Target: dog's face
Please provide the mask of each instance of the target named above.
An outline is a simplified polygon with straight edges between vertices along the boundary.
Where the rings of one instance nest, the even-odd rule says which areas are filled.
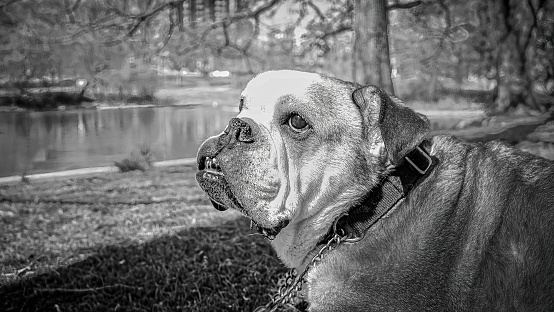
[[[197,181],[210,198],[215,207],[221,210],[228,208],[237,209],[250,218],[257,225],[260,232],[270,239],[281,259],[291,267],[300,265],[307,253],[327,232],[333,221],[357,202],[375,185],[386,170],[386,164],[393,164],[415,145],[422,136],[409,125],[399,124],[398,136],[410,136],[405,139],[393,139],[389,137],[392,132],[379,126],[388,119],[383,114],[385,108],[396,115],[404,114],[404,107],[397,107],[384,93],[375,88],[361,88],[357,85],[310,73],[290,71],[265,72],[251,80],[242,93],[239,106],[240,112],[237,117],[232,119],[223,133],[204,142],[199,151]],[[419,118],[410,110],[406,119]]]

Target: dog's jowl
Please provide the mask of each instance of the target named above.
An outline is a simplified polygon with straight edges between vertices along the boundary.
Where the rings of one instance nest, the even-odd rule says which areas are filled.
[[[365,87],[316,74],[292,71],[274,71],[260,74],[249,82],[241,95],[239,113],[222,133],[205,141],[198,152],[198,182],[218,210],[236,209],[252,220],[261,234],[267,237],[284,265],[304,273],[302,291],[312,311],[554,311],[554,162],[521,152],[501,143],[469,144],[448,136],[428,137],[429,124],[417,114],[375,86]],[[317,253],[319,261],[311,261]]]

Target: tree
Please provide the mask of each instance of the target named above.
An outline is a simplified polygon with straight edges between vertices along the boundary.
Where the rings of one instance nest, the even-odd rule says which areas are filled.
[[[538,102],[534,91],[536,84],[543,85],[554,78],[553,72],[554,58],[554,49],[552,41],[552,30],[553,22],[551,18],[554,11],[554,5],[552,1],[544,0],[529,1],[497,0],[494,8],[498,13],[498,23],[501,28],[498,48],[496,52],[498,110],[503,111],[512,107],[522,104],[528,107],[544,111],[546,110],[546,105],[552,105],[552,103],[544,104]]]
[[[224,55],[234,57],[238,54],[246,61],[249,68],[253,70],[251,60],[264,64],[264,58],[255,56],[251,51],[261,47],[254,42],[259,33],[261,16],[271,16],[284,0],[233,1],[233,8],[230,0],[176,0],[172,1],[154,0],[143,1],[133,0],[124,0],[115,2],[97,1],[66,0],[62,3],[58,1],[44,1],[35,6],[24,0],[15,0],[6,5],[15,10],[32,10],[33,20],[49,20],[47,30],[56,29],[55,33],[39,34],[40,41],[70,41],[88,34],[100,35],[102,44],[113,46],[140,38],[143,44],[151,47],[150,52],[153,56],[172,44],[176,46],[188,43],[185,48],[174,48],[175,53],[182,55],[203,51],[214,56]],[[364,53],[356,53],[360,58],[359,62],[364,62],[369,68],[380,62],[384,70],[359,72],[365,78],[359,78],[362,83],[371,83],[383,85],[392,91],[392,85],[386,77],[390,75],[390,65],[387,71],[387,21],[386,14],[383,10],[384,0],[375,1],[382,8],[377,11],[371,6],[367,7],[368,12],[374,15],[369,19],[364,18],[356,19],[361,22],[372,21],[379,17],[378,23],[372,25],[372,36],[359,40],[359,49],[363,49]],[[346,5],[344,12],[339,14],[347,28],[352,29],[352,3],[348,0],[341,1],[318,1],[321,5],[333,7],[331,14],[340,7]],[[325,19],[324,14],[315,3],[309,0],[291,0],[300,7],[299,21],[306,16],[305,12],[311,8],[320,18]],[[252,37],[240,36],[245,28],[253,28]],[[361,37],[367,33],[366,29],[361,29],[355,33]],[[36,10],[40,6],[47,7],[50,3],[54,4],[47,10]],[[390,6],[398,8],[407,5],[396,2]],[[177,27],[181,34],[174,34]],[[21,25],[27,22],[17,21]],[[371,58],[372,64],[366,63]],[[336,20],[335,16],[329,20]],[[359,26],[366,27],[366,23]],[[325,36],[332,36],[326,32]],[[352,68],[361,67],[357,65]]]
[[[440,0],[433,3],[426,3],[410,13],[402,16],[402,26],[422,37],[421,43],[407,43],[413,47],[424,48],[429,46],[434,47],[434,52],[423,51],[421,72],[433,76],[453,79],[461,85],[462,81],[471,77],[490,80],[490,86],[497,86],[493,89],[495,102],[485,106],[490,113],[501,113],[519,106],[529,109],[544,111],[552,102],[552,88],[548,87],[552,77],[553,52],[552,47],[552,21],[546,17],[552,15],[553,2],[540,0],[520,1],[507,0],[479,1]],[[436,79],[431,79],[427,85],[431,88],[435,87],[440,88],[440,84],[436,85]],[[402,38],[403,42],[410,42],[409,38]],[[401,57],[405,62],[408,57]],[[395,35],[399,33],[395,28]]]
[[[307,24],[311,34],[307,36],[308,48],[316,47],[328,52],[330,42],[337,37],[350,32],[354,33],[351,65],[352,79],[356,82],[365,85],[371,84],[380,86],[388,92],[394,95],[394,90],[391,75],[391,71],[389,47],[389,12],[400,9],[408,9],[419,6],[423,1],[409,1],[405,2],[380,0],[356,0],[352,1],[332,1],[327,10],[323,11],[311,1],[299,1],[305,11],[309,8],[315,11],[317,17]]]
[[[426,2],[413,10],[395,11],[392,17],[390,27],[392,46],[391,52],[395,60],[395,70],[398,76],[406,79],[417,79],[410,84],[411,96],[419,100],[436,101],[447,88],[460,88],[467,81],[468,77],[473,75],[482,76],[487,72],[481,72],[480,56],[470,44],[470,32],[474,32],[476,21],[474,8],[467,1],[451,0],[441,0],[432,2]]]
[[[156,62],[162,52],[170,55],[163,58],[177,68],[212,70],[215,64],[246,72],[289,65],[316,71],[332,70],[344,78],[351,78],[359,83],[378,85],[394,94],[393,77],[417,76],[419,85],[411,86],[415,91],[425,90],[427,99],[435,99],[449,78],[460,85],[470,78],[480,79],[485,76],[496,82],[498,105],[490,110],[503,111],[522,103],[530,108],[543,110],[547,108],[533,91],[538,88],[551,95],[554,82],[553,73],[552,22],[550,17],[554,10],[552,0],[490,0],[273,0],[150,0],[90,1],[74,0],[33,2],[28,0],[13,0],[0,5],[1,24],[16,31],[3,33],[3,59],[0,66],[20,65],[19,73],[47,71],[40,66],[31,67],[42,46],[59,44],[89,46],[90,57],[99,59],[86,66],[87,71],[93,73],[111,66],[102,63],[112,47],[126,46],[133,56],[149,62]],[[295,23],[279,29],[265,23],[286,1],[291,7],[291,15],[298,16]],[[295,28],[306,30],[299,41]],[[339,62],[328,64],[328,58]]]
[[[354,80],[363,85],[378,85],[390,94],[394,94],[393,86],[391,76],[388,35],[388,24],[385,0],[373,0],[369,1],[361,0],[355,0],[353,8],[353,25],[355,35],[354,54],[355,62],[357,70],[354,71]]]

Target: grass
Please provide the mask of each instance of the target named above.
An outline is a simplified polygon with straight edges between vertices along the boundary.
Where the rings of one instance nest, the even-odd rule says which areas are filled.
[[[119,168],[120,172],[127,172],[137,170],[141,171],[145,171],[151,168],[156,158],[156,153],[148,144],[144,143],[139,146],[140,156],[138,156],[131,152],[130,158],[126,158],[121,161],[117,161],[113,164]]]
[[[249,236],[238,229],[248,225],[242,220],[228,222],[215,227],[194,228],[158,238],[144,244],[133,244],[125,246],[106,246],[84,260],[58,270],[20,281],[3,289],[5,298],[0,301],[0,310],[5,311],[15,310],[38,311],[52,310],[71,311],[105,311],[109,310],[128,311],[140,310],[157,311],[249,311],[266,302],[276,281],[275,276],[283,271],[267,243],[260,238]]]
[[[0,187],[0,289],[0,311],[248,311],[267,302],[275,290],[278,275],[285,271],[267,241],[248,230],[249,221],[235,212],[217,212],[194,182],[194,169],[189,167],[170,167],[142,172],[115,173],[99,176],[4,186]]]
[[[191,167],[170,167],[122,173],[114,173],[63,180],[35,181],[0,187],[0,311],[240,311],[249,311],[267,302],[275,290],[278,275],[285,271],[267,241],[248,231],[249,222],[234,211],[218,212],[213,208],[194,180],[195,169]],[[141,146],[141,156],[149,156],[148,146]]]

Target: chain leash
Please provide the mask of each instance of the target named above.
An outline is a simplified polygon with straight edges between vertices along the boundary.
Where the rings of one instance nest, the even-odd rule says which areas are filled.
[[[278,287],[278,291],[268,303],[255,309],[254,312],[275,312],[280,307],[284,307],[286,311],[300,311],[293,305],[302,301],[302,296],[300,292],[301,291],[305,276],[309,270],[319,262],[320,262],[324,254],[325,253],[336,248],[344,241],[345,237],[335,233],[333,237],[325,244],[311,260],[301,274],[299,276],[296,269],[289,270],[284,276],[280,278],[277,285]]]

